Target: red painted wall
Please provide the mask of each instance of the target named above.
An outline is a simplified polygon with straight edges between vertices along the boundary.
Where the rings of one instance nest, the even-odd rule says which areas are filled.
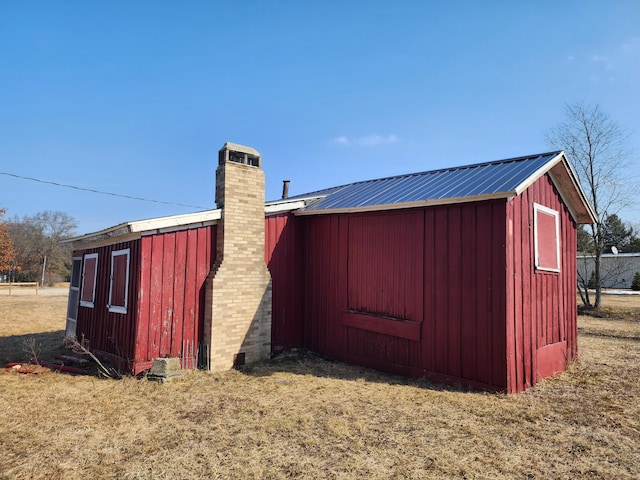
[[[577,351],[576,258],[577,241],[575,222],[549,178],[544,175],[521,195],[512,199],[507,206],[507,220],[509,236],[507,255],[507,319],[507,364],[508,390],[512,392],[523,391],[545,376],[565,369],[567,360],[575,358]],[[534,202],[560,212],[560,272],[536,270],[533,263],[534,251]]]
[[[150,367],[154,358],[168,355],[182,357],[187,366],[195,366],[198,343],[202,340],[204,293],[203,286],[214,260],[216,227],[209,226],[183,231],[146,236],[136,240],[97,248],[75,251],[73,256],[80,256],[86,253],[99,253],[95,303],[94,308],[78,307],[77,338],[87,338],[92,350],[102,352],[121,369],[136,374]],[[110,260],[111,251],[131,247],[130,262],[129,305],[126,314],[107,312],[109,290]]]
[[[506,389],[505,288],[505,201],[494,201],[387,212],[305,217],[304,283],[305,301],[304,341],[306,346],[330,357],[390,372],[489,388]]]
[[[210,226],[144,237],[141,240],[141,259],[139,273],[140,277],[137,304],[138,318],[135,339],[136,350],[133,372],[138,373],[150,367],[154,358],[163,357],[167,355],[183,357],[186,366],[196,367],[196,349],[203,336],[204,283],[215,260],[216,226]]]
[[[90,342],[91,347],[108,355],[120,368],[137,374],[151,367],[153,359],[167,355],[183,356],[183,349],[187,344],[187,357],[197,347],[203,336],[204,283],[215,260],[216,226],[147,236],[134,241],[74,252],[74,257],[88,253],[99,253],[95,308],[80,307],[77,331],[79,339],[83,334]],[[293,215],[287,213],[267,217],[265,221],[265,260],[272,275],[273,291],[272,343],[274,350],[302,345],[302,243],[300,223],[295,221]],[[112,251],[131,247],[130,266],[129,307],[127,314],[109,313],[106,308],[109,290],[110,255]],[[196,366],[194,357],[190,366]]]
[[[433,380],[512,392],[523,391],[543,377],[565,369],[567,360],[575,357],[577,346],[575,279],[576,226],[549,178],[545,175],[521,195],[510,200],[499,200],[387,212],[304,217],[304,345],[322,354],[344,361],[404,375],[424,376]],[[534,264],[533,202],[560,212],[561,272],[536,271]]]
[[[80,340],[84,339],[88,344],[91,350],[105,352],[113,354],[112,360],[122,369],[128,369],[128,360],[134,358],[134,337],[136,318],[136,293],[138,286],[138,279],[134,273],[138,270],[140,263],[140,240],[133,240],[103,247],[74,251],[73,257],[82,257],[86,254],[98,253],[98,261],[94,308],[79,306],[76,331],[76,337]],[[130,248],[130,266],[131,272],[128,293],[129,302],[127,314],[109,312],[107,306],[109,298],[109,286],[111,263],[111,251]]]
[[[302,240],[300,222],[290,212],[276,215],[268,216],[265,221],[265,261],[272,277],[272,351],[278,351],[288,347],[302,345],[302,302],[303,298],[302,289]]]

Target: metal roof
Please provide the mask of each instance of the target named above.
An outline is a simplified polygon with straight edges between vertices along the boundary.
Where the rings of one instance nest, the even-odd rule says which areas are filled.
[[[495,198],[507,198],[519,194],[539,177],[561,162],[566,167],[568,176],[575,180],[575,174],[561,151],[550,152],[489,162],[357,182],[290,198],[304,198],[317,197],[297,214],[315,214],[335,212],[361,211],[474,201]],[[581,190],[578,182],[573,180],[574,187]]]
[[[596,216],[585,195],[570,164],[562,151],[558,151],[489,162],[357,182],[272,201],[265,204],[265,215],[288,211],[301,215],[389,209],[484,200],[494,198],[507,198],[520,194],[543,174],[548,173],[578,223],[594,223]],[[123,223],[100,231],[64,240],[66,244],[120,242],[124,236],[138,237],[156,232],[175,231],[214,223],[221,218],[221,211],[217,209],[206,211]],[[225,144],[225,146],[248,148],[232,144]]]

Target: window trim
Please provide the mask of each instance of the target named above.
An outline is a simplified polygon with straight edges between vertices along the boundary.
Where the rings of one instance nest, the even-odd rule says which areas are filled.
[[[110,279],[109,294],[108,311],[114,313],[121,313],[126,314],[128,310],[128,294],[130,275],[130,248],[111,251],[111,264]],[[115,257],[125,255],[126,255],[125,280],[124,301],[124,305],[113,305],[112,302],[114,279],[114,261]]]
[[[534,264],[536,269],[545,272],[550,272],[559,273],[561,264],[560,259],[560,212],[540,204],[533,203],[534,213]],[[539,244],[538,229],[539,225],[538,214],[540,213],[553,216],[555,220],[555,236],[556,258],[556,262],[557,268],[553,268],[540,265]]]
[[[99,258],[98,257],[98,253],[93,253],[89,254],[85,254],[83,258],[82,276],[81,283],[80,302],[80,306],[90,308],[94,308],[95,304],[95,299]],[[95,257],[95,264],[93,276],[93,283],[91,291],[91,301],[84,301],[83,298],[86,287],[85,280],[87,260]]]

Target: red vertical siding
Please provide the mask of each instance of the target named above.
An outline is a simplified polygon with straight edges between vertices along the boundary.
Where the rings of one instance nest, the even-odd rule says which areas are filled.
[[[91,253],[99,253],[95,308],[79,307],[77,336],[87,339],[92,350],[104,353],[122,369],[136,374],[150,367],[154,358],[168,355],[185,357],[184,346],[189,345],[189,354],[195,354],[202,334],[204,295],[203,286],[212,264],[215,251],[215,226],[147,236],[133,241],[73,252],[75,256]],[[111,251],[130,248],[129,303],[126,314],[108,312],[106,306],[108,302]],[[188,365],[195,365],[196,358],[190,358]]]
[[[574,358],[576,350],[576,322],[577,318],[575,294],[576,284],[576,225],[548,176],[543,176],[519,196],[512,199],[508,204],[507,222],[513,221],[513,234],[509,236],[509,245],[507,253],[508,287],[508,324],[514,332],[507,336],[508,391],[513,392],[523,391],[557,368],[558,363],[562,363],[565,351],[568,358]],[[534,202],[560,212],[560,272],[537,270],[534,265]]]
[[[391,372],[498,389],[506,389],[505,291],[506,287],[505,242],[505,201],[496,201],[389,212],[304,217],[304,225],[305,345],[321,353],[346,361]]]
[[[142,238],[140,281],[136,338],[136,354],[133,369],[135,374],[150,367],[154,358],[170,355],[184,357],[187,365],[195,365],[196,358],[192,358],[202,337],[204,290],[204,283],[214,261],[215,249],[215,225],[188,230],[159,234]]]
[[[107,246],[74,251],[73,256],[83,256],[90,253],[98,253],[98,266],[96,274],[96,284],[94,308],[79,306],[76,333],[78,340],[84,339],[92,350],[106,353],[117,366],[122,369],[127,369],[135,354],[135,341],[134,337],[137,303],[138,276],[134,274],[140,267],[140,240],[134,240]],[[123,249],[130,249],[130,279],[128,289],[129,304],[126,313],[116,313],[108,311],[111,265],[111,252]]]
[[[174,287],[175,267],[176,233],[169,233],[162,236],[163,240],[162,263],[162,290],[160,296],[161,313],[160,314],[160,356],[171,355],[171,336],[172,326],[174,322]]]
[[[291,213],[285,213],[266,217],[265,223],[265,261],[272,277],[272,347],[274,351],[293,346],[301,346],[303,341],[302,334],[302,248],[301,225]]]
[[[479,266],[476,257],[477,253],[478,223],[477,210],[469,208],[462,208],[461,224],[464,228],[465,237],[462,245],[474,246],[470,248],[462,248],[461,261],[465,274],[461,275],[461,289],[465,295],[465,299],[461,304],[461,316],[462,322],[460,348],[465,354],[461,356],[461,378],[478,378],[478,354],[477,341],[480,330],[476,321],[477,316],[478,296],[477,279]]]
[[[185,318],[192,306],[186,304],[185,286],[186,282],[187,249],[188,241],[188,231],[176,232],[176,238],[174,256],[173,297],[174,298],[173,319],[170,332],[170,345],[169,349],[172,356],[182,356],[182,351],[186,333],[184,328]],[[189,318],[187,331],[191,331],[196,328],[193,318]],[[181,306],[183,308],[174,308]]]
[[[434,255],[435,263],[431,266],[425,265],[425,268],[434,268],[437,282],[434,297],[430,300],[435,304],[434,316],[430,319],[434,324],[434,342],[432,346],[435,353],[434,371],[445,374],[448,370],[447,366],[448,354],[446,346],[448,345],[449,311],[449,274],[458,276],[459,272],[450,272],[449,265],[447,228],[448,222],[448,208],[435,208],[435,231],[425,233],[435,238],[435,248]],[[441,288],[446,284],[448,288]]]
[[[489,234],[492,223],[493,205],[488,203],[481,203],[475,208],[476,218],[476,244],[472,247],[473,257],[477,266],[475,287],[477,298],[476,309],[474,314],[477,339],[474,346],[476,350],[477,368],[476,378],[480,383],[491,384],[492,380],[491,370],[492,366],[491,359],[493,354],[492,349],[492,334],[490,321],[493,317],[492,313],[491,284],[492,278],[491,271],[493,247],[491,235]]]
[[[446,373],[455,377],[460,377],[461,370],[460,366],[461,362],[461,307],[463,296],[462,287],[462,278],[465,274],[461,260],[463,250],[461,232],[462,228],[461,221],[461,209],[466,208],[459,205],[453,205],[448,208],[447,241],[447,256],[448,272],[447,283],[448,311],[447,360],[447,368]]]
[[[135,343],[136,359],[142,359],[153,358],[149,353],[149,328],[151,313],[149,306],[151,301],[150,296],[152,290],[151,285],[152,272],[151,271],[151,257],[148,252],[152,252],[152,241],[153,237],[148,236],[140,238],[141,252],[146,252],[140,255],[140,265],[137,274],[139,277],[139,286],[137,298],[137,319],[135,327]]]

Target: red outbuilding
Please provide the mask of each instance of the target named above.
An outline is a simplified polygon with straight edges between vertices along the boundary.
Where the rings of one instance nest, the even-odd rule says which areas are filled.
[[[511,392],[522,392],[542,378],[564,370],[577,353],[576,256],[576,225],[594,222],[595,216],[563,151],[550,153],[353,183],[264,204],[264,257],[271,276],[271,352],[294,346],[307,348],[331,358],[392,373],[479,388]],[[149,368],[154,358],[170,355],[182,357],[184,367],[206,366],[211,347],[205,329],[207,279],[222,254],[217,239],[225,214],[224,207],[206,212],[127,223],[76,239],[66,335],[85,338],[91,348],[136,375]],[[225,323],[226,314],[218,315],[217,321]]]

